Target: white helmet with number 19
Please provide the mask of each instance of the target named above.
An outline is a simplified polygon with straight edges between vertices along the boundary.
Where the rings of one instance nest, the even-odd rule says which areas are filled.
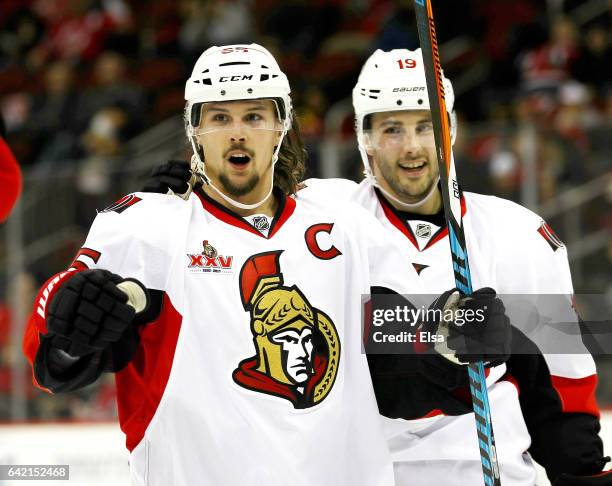
[[[185,118],[186,132],[194,151],[192,159],[192,171],[200,176],[226,200],[235,206],[245,209],[252,209],[259,206],[270,196],[272,189],[262,201],[249,205],[240,203],[228,197],[212,185],[205,171],[205,162],[202,148],[198,142],[197,134],[201,119],[201,112],[203,103],[259,99],[271,99],[275,103],[280,124],[278,130],[282,133],[273,158],[275,165],[284,136],[291,127],[292,121],[292,108],[289,81],[270,52],[258,44],[240,45],[216,46],[209,48],[201,54],[194,67],[192,73],[185,86]]]
[[[397,49],[389,51],[376,50],[368,59],[362,69],[352,95],[355,117],[355,123],[359,147],[365,168],[366,176],[374,185],[378,186],[370,165],[370,161],[366,150],[369,119],[368,115],[373,113],[406,110],[429,110],[430,106],[422,54],[420,48],[413,51],[406,49]],[[453,110],[454,102],[454,94],[451,82],[443,76],[446,107],[450,121],[451,139],[454,143],[456,132],[456,117]],[[407,206],[413,206],[405,203],[399,202]]]

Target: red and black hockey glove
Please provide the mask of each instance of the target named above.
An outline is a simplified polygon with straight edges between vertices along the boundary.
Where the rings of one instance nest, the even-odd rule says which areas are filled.
[[[151,176],[146,182],[142,188],[142,192],[150,192],[155,193],[168,194],[169,190],[178,195],[182,195],[190,191],[189,182],[192,176],[189,163],[187,161],[171,160],[154,168]]]
[[[64,283],[51,300],[46,322],[48,331],[46,338],[51,340],[51,347],[62,351],[76,358],[107,350],[113,344],[121,342],[123,348],[133,354],[138,344],[137,332],[133,323],[136,313],[135,305],[142,313],[148,305],[148,293],[145,287],[137,281],[130,279],[126,280],[117,275],[102,269],[81,271]],[[136,304],[128,304],[128,294],[133,293]],[[124,290],[117,286],[122,285]]]
[[[612,471],[605,471],[592,476],[577,476],[566,474],[562,474],[552,482],[553,486],[612,486]]]

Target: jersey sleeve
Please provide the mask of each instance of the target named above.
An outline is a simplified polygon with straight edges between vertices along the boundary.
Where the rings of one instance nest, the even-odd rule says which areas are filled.
[[[497,282],[503,282],[503,294],[529,294],[528,300],[536,309],[540,306],[545,309],[545,315],[553,314],[553,321],[562,323],[565,332],[553,334],[553,339],[564,339],[565,343],[559,341],[561,351],[569,345],[576,353],[556,353],[550,344],[538,347],[542,340],[529,335],[528,330],[520,325],[517,309],[507,306],[507,311],[511,321],[521,329],[513,329],[513,355],[507,364],[508,372],[518,383],[521,407],[532,441],[530,453],[546,470],[551,481],[562,473],[581,475],[594,474],[601,471],[605,464],[602,441],[599,437],[599,410],[595,397],[597,378],[594,360],[582,341],[580,320],[573,307],[573,289],[566,248],[549,225],[533,212],[512,203],[506,218],[502,218],[506,224],[503,240],[509,242],[497,250],[504,257],[496,259]],[[503,206],[500,212],[509,209]]]
[[[105,210],[99,213],[94,222],[83,246],[79,251],[72,265],[78,268],[100,268],[108,270],[121,276],[134,278],[140,281],[148,288],[161,289],[165,283],[168,267],[172,255],[171,240],[164,237],[165,230],[171,231],[172,225],[166,227],[162,233],[163,221],[169,221],[168,215],[160,211],[160,206],[153,201],[140,199],[138,195],[130,195],[136,202],[123,211]],[[153,194],[146,199],[159,195]]]
[[[97,215],[84,244],[66,270],[51,277],[41,288],[36,298],[33,312],[26,327],[23,344],[23,351],[32,367],[34,384],[47,391],[66,391],[84,386],[92,382],[111,365],[98,354],[80,362],[78,367],[71,372],[69,383],[64,382],[63,377],[51,376],[47,365],[48,347],[46,320],[49,303],[60,287],[80,271],[98,268],[108,270],[125,278],[135,278],[152,292],[164,290],[173,254],[172,239],[163,236],[172,233],[173,224],[164,225],[165,232],[159,231],[160,226],[171,214],[175,225],[180,216],[171,212],[167,206],[177,205],[178,198],[166,198],[167,204],[160,205],[155,200],[159,195],[146,195],[147,201],[136,195],[129,195]]]

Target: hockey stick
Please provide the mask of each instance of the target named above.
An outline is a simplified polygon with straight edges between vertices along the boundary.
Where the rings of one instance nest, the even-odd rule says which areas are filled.
[[[453,156],[449,122],[446,108],[439,56],[431,0],[415,0],[415,10],[419,37],[424,63],[437,152],[443,202],[452,256],[455,284],[461,293],[468,295],[472,293],[472,287],[464,231],[462,223],[460,196]],[[501,486],[484,369],[484,364],[480,362],[468,366],[469,381],[480,451],[485,486]]]

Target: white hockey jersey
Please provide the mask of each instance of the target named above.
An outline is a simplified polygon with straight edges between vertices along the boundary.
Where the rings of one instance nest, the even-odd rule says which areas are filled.
[[[564,414],[570,421],[577,414],[590,416],[595,421],[599,414],[594,395],[597,380],[594,361],[586,350],[580,355],[547,354],[538,365],[538,378],[533,370],[526,369],[521,357],[514,357],[506,364],[491,369],[487,378],[492,418],[503,485],[534,485],[536,474],[527,451],[531,446],[538,451],[548,448],[551,458],[541,453],[546,470],[563,470],[563,461],[577,460],[565,446],[567,438],[556,439],[554,432],[539,430],[548,417],[555,417],[550,426]],[[565,248],[552,231],[536,214],[512,202],[492,196],[464,193],[462,204],[463,217],[473,288],[492,287],[500,294],[556,294],[567,297],[573,292]],[[481,485],[483,480],[473,413],[446,416],[436,407],[411,420],[383,417],[395,468],[397,485]],[[358,185],[349,181],[310,179],[305,182],[309,196],[336,201],[347,198],[363,206],[381,222],[387,231],[389,240],[402,239],[400,252],[389,251],[388,257],[397,266],[409,262],[415,267],[424,293],[437,294],[455,286],[447,230],[443,218],[419,217],[403,218],[366,180]],[[521,308],[507,308],[510,320]],[[402,287],[391,289],[402,293]],[[402,386],[400,378],[395,386]],[[566,307],[571,310],[569,299]],[[523,317],[515,315],[516,321]]]
[[[338,205],[335,212],[311,197],[289,198],[277,194],[281,201],[276,216],[264,235],[245,220],[203,195],[192,194],[188,201],[163,195],[138,193],[126,197],[99,213],[72,269],[101,268],[141,281],[159,301],[160,311],[156,320],[141,329],[141,344],[129,366],[116,374],[120,424],[129,450],[132,485],[285,486],[392,486],[393,470],[378,414],[361,337],[361,295],[368,293],[371,285],[396,286],[396,273],[384,256],[388,245],[379,222],[356,204]],[[38,301],[43,310],[29,328],[25,346],[31,362],[35,357],[39,333],[45,334],[44,301]],[[408,262],[400,278],[416,291],[417,274]]]

